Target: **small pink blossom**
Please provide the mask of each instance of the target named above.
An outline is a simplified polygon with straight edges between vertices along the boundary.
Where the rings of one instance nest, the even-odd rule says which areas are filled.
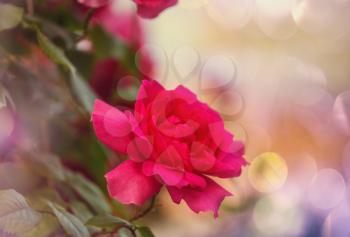
[[[111,5],[107,5],[96,10],[91,23],[99,25],[119,41],[126,45],[132,54],[135,54],[138,49],[144,44],[145,38],[143,27],[139,19],[134,12],[122,11],[112,8]],[[125,101],[117,95],[117,87],[120,80],[134,73],[124,64],[117,59],[112,57],[97,60],[93,66],[90,80],[90,84],[96,93],[105,101],[112,104],[116,104],[128,106],[132,105],[130,101]],[[145,75],[139,71],[136,76],[140,81],[152,76],[153,66],[153,61],[148,52],[144,51],[134,58],[132,63],[137,62],[137,66],[142,69],[146,66],[148,73]]]
[[[177,0],[133,0],[137,5],[137,11],[140,16],[146,18],[154,18],[158,16],[161,12],[167,8],[168,8],[175,5],[177,2]]]
[[[140,16],[144,18],[154,18],[158,16],[161,12],[165,10],[165,9],[175,5],[177,2],[177,0],[133,0],[137,5],[137,11]],[[85,5],[89,7],[99,7],[104,6],[110,3],[112,1],[110,0],[78,0],[78,2]]]
[[[111,1],[109,0],[78,0],[78,2],[87,6],[92,7],[100,7],[105,5],[109,3]]]
[[[232,196],[229,192],[208,177],[213,176],[224,178],[230,178],[240,176],[242,167],[246,164],[244,157],[244,144],[233,140],[233,135],[224,129],[224,124],[219,114],[197,99],[193,93],[183,86],[179,86],[173,90],[165,90],[157,81],[143,81],[135,105],[134,113],[127,111],[123,112],[97,99],[92,116],[92,121],[95,133],[100,140],[115,151],[128,155],[129,159],[125,161],[109,172],[106,176],[109,193],[112,197],[124,204],[132,204],[141,205],[150,198],[158,193],[162,186],[166,187],[173,201],[179,204],[183,199],[193,211],[197,213],[203,211],[212,211],[217,218],[219,206],[225,197]]]
[[[140,20],[134,12],[125,11],[114,9],[111,5],[107,5],[96,10],[93,16],[92,20],[94,24],[100,25],[108,32],[119,40],[120,40],[129,47],[138,48],[144,43],[145,37],[143,26],[140,21]]]

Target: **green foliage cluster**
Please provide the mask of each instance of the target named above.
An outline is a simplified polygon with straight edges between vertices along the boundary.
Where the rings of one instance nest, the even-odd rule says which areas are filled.
[[[108,157],[115,156],[99,144],[89,127],[89,114],[92,110],[96,96],[89,86],[86,78],[93,62],[102,57],[113,57],[124,63],[136,74],[134,60],[130,58],[130,49],[99,27],[94,27],[88,32],[84,32],[84,23],[75,17],[64,8],[57,9],[51,15],[39,8],[37,14],[33,15],[27,8],[32,1],[15,1],[11,3],[0,3],[0,109],[7,109],[12,111],[23,126],[18,129],[29,137],[17,139],[1,150],[0,175],[0,232],[11,234],[20,237],[70,236],[74,237],[103,236],[129,236],[152,237],[152,232],[148,227],[136,225],[133,221],[128,221],[127,208],[108,198],[103,176],[107,169]],[[96,54],[85,54],[76,50],[73,45],[80,37],[89,37],[94,44]],[[37,49],[52,63],[48,65],[31,65],[33,58],[41,56],[34,55]],[[34,1],[40,5],[43,1]],[[26,138],[31,145],[26,144]]]

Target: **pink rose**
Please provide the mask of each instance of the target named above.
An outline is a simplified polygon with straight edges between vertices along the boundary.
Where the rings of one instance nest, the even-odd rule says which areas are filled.
[[[154,18],[158,16],[163,10],[176,4],[178,0],[133,0],[137,5],[137,11],[140,16],[146,18]],[[78,0],[78,2],[87,6],[92,7],[100,7],[108,4],[112,0]]]
[[[117,59],[112,57],[97,60],[93,66],[90,80],[90,84],[96,93],[105,101],[111,104],[115,104],[132,107],[134,102],[123,100],[117,93],[117,88],[119,81],[127,76],[134,76],[140,80],[145,79],[152,76],[153,66],[153,61],[148,53],[144,50],[134,58],[130,58],[130,62],[128,64],[136,64],[140,70],[135,72],[133,71]],[[109,33],[128,47],[130,54],[135,55],[138,49],[143,45],[145,38],[143,27],[139,19],[134,12],[121,11],[113,9],[110,5],[97,9],[92,19],[93,24],[97,24],[101,26]],[[142,74],[143,68],[147,68],[147,75]]]
[[[215,217],[218,217],[218,208],[225,197],[232,195],[207,176],[214,176],[224,178],[239,177],[242,168],[246,163],[243,157],[244,153],[244,147],[242,143],[233,140],[233,135],[224,129],[224,124],[219,114],[211,109],[205,104],[198,101],[195,95],[183,86],[179,86],[173,90],[166,90],[155,81],[143,81],[135,105],[134,113],[127,111],[123,112],[99,100],[96,100],[92,117],[93,127],[98,138],[115,151],[128,155],[129,159],[125,161],[109,172],[106,176],[109,193],[112,197],[124,204],[132,204],[141,205],[147,200],[159,192],[162,186],[166,187],[172,199],[177,204],[183,199],[193,211],[197,213],[201,211],[213,211]]]
[[[133,0],[137,5],[137,9],[138,13],[141,17],[148,18],[154,18],[158,16],[161,12],[167,8],[172,6],[176,4],[177,2],[177,0]]]
[[[139,48],[144,42],[145,38],[145,34],[143,29],[143,25],[141,24],[140,20],[134,12],[123,11],[116,9],[112,9],[114,8],[110,5],[97,9],[93,16],[92,20],[94,24],[100,25],[108,32],[117,38],[130,47],[135,48]]]

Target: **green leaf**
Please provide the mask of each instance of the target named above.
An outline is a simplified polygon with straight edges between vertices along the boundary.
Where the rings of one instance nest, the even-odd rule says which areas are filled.
[[[41,218],[41,215],[32,209],[28,204],[24,197],[19,193],[12,189],[6,190],[0,190],[0,228],[6,232],[14,234],[18,234],[26,232],[32,230],[39,222]]]
[[[42,217],[40,222],[35,228],[30,231],[21,234],[17,237],[46,237],[51,236],[59,230],[61,229],[61,227],[56,216],[52,214],[50,209],[47,204],[47,200],[58,203],[64,203],[59,194],[56,190],[49,186],[38,189],[34,189],[32,193],[25,195],[26,199],[31,207],[36,210],[40,210]]]
[[[118,231],[118,235],[121,237],[132,237],[134,236],[129,229],[125,228],[120,228]]]
[[[35,27],[37,36],[37,38],[39,45],[47,56],[54,62],[59,65],[63,66],[66,69],[72,73],[75,73],[75,68],[67,58],[64,53],[62,49],[61,49],[50,41],[50,39],[45,36],[38,28],[39,27]]]
[[[52,236],[58,229],[59,231],[60,226],[56,217],[55,217],[48,214],[46,215],[45,215],[37,226],[31,230],[23,233],[17,234],[18,237],[45,237]]]
[[[89,37],[93,44],[96,53],[95,53],[98,58],[113,58],[117,59],[121,63],[122,63],[124,67],[128,69],[128,72],[135,76],[139,75],[138,68],[137,70],[135,59],[135,51],[127,45],[117,38],[109,33],[99,26],[96,26],[89,31]]]
[[[86,81],[83,78],[82,80],[81,76],[75,71],[71,73],[70,78],[70,85],[75,95],[78,99],[78,100],[88,112],[92,112],[93,108],[94,102],[97,97],[92,91]]]
[[[83,79],[81,77],[77,71],[74,66],[65,55],[64,51],[54,44],[40,31],[38,27],[33,27],[36,31],[38,43],[47,56],[54,62],[59,65],[60,65],[69,71],[69,85],[74,95],[80,103],[88,112],[92,112],[93,108],[93,104],[96,98],[95,94],[90,88],[86,81]]]
[[[127,221],[118,217],[106,214],[104,215],[100,215],[92,217],[90,220],[88,220],[86,224],[89,225],[99,227],[113,227],[119,225],[130,225],[132,224]]]
[[[63,181],[65,180],[65,176],[64,169],[59,159],[59,158],[52,154],[48,153],[40,153],[36,152],[35,154],[25,153],[21,154],[26,157],[21,158],[23,159],[22,160],[27,163],[32,170],[41,175],[45,177],[50,178],[54,180]]]
[[[88,230],[80,220],[75,216],[68,212],[62,207],[57,204],[47,201],[48,206],[51,208],[53,212],[56,216],[62,227],[67,234],[72,237],[90,237],[90,234]]]
[[[111,207],[109,203],[107,202],[106,198],[98,186],[84,177],[82,175],[73,173],[69,171],[66,171],[68,180],[67,181],[70,186],[87,202],[89,203],[90,207],[94,209],[97,213],[102,214],[107,213],[111,213]]]
[[[23,16],[23,12],[24,12],[22,8],[9,4],[4,4],[0,3],[0,31],[13,28],[17,26],[22,20]]]
[[[137,229],[141,237],[155,237],[153,233],[152,232],[149,227],[145,226],[140,226],[142,227],[138,227]]]
[[[114,37],[105,31],[104,31],[102,27],[97,26],[93,28],[89,31],[90,40],[91,39],[92,40],[97,56],[101,58],[112,57],[119,59],[121,59],[125,58],[127,47],[120,41],[119,41]]]
[[[85,223],[87,221],[93,217],[93,215],[89,209],[83,202],[78,201],[74,201],[70,203],[70,208],[71,208],[73,213],[81,220]]]

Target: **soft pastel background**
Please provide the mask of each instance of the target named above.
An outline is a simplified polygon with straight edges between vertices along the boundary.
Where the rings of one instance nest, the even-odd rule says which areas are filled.
[[[225,116],[227,128],[246,143],[246,157],[252,164],[244,170],[242,178],[226,181],[226,187],[236,195],[232,198],[225,200],[218,220],[213,220],[211,215],[194,215],[184,204],[180,207],[170,203],[166,193],[162,199],[162,207],[157,210],[163,214],[161,226],[157,221],[153,223],[154,232],[160,236],[341,236],[350,236],[350,231],[346,223],[350,223],[349,175],[350,169],[350,143],[348,139],[350,132],[350,47],[350,1],[344,0],[191,0],[182,0],[178,6],[166,12],[154,21],[144,21],[149,31],[148,47],[159,61],[158,80],[171,89],[178,84],[185,84],[198,93],[201,97]]]
[[[173,203],[165,190],[157,200],[156,210],[143,219],[158,237],[240,237],[270,236],[285,237],[346,237],[350,236],[350,139],[350,0],[180,0],[178,5],[169,9],[153,20],[140,20],[145,29],[145,43],[140,46],[139,52],[149,51],[154,61],[155,78],[169,89],[182,84],[194,90],[199,97],[222,114],[227,128],[246,144],[246,158],[251,164],[244,169],[241,177],[219,182],[235,195],[223,202],[218,220],[210,214],[195,214],[184,204],[179,206]],[[10,116],[8,110],[0,110],[0,151],[4,152],[8,146],[8,135],[23,147],[46,147],[54,143],[54,151],[63,158],[65,166],[81,171],[103,188],[104,184],[102,172],[116,163],[107,163],[87,124],[88,116],[81,118],[71,97],[64,96],[67,90],[58,79],[51,83],[48,79],[57,79],[57,70],[39,53],[33,57],[20,63],[30,68],[34,76],[26,71],[21,72],[26,84],[16,83],[10,86],[11,96],[22,103],[16,105],[18,111],[26,115],[21,126],[30,132],[17,140],[19,131],[12,135],[17,119]],[[15,187],[24,193],[41,183],[32,173],[19,165],[1,164],[0,169],[0,188]],[[113,7],[119,11],[135,11],[135,6],[128,1],[120,0]],[[136,94],[134,86],[127,92],[122,83],[115,88],[122,100]],[[81,55],[69,55],[73,59],[83,64],[90,59]],[[79,46],[82,51],[89,49],[89,42],[80,42]],[[5,103],[6,91],[0,91],[0,102]],[[75,165],[77,160],[85,165],[83,170]],[[46,128],[46,120],[53,121],[50,128]],[[13,158],[11,154],[3,159],[4,163]],[[20,175],[13,176],[13,170],[21,170]],[[106,153],[114,159],[118,155]],[[37,74],[41,80],[34,80]]]

